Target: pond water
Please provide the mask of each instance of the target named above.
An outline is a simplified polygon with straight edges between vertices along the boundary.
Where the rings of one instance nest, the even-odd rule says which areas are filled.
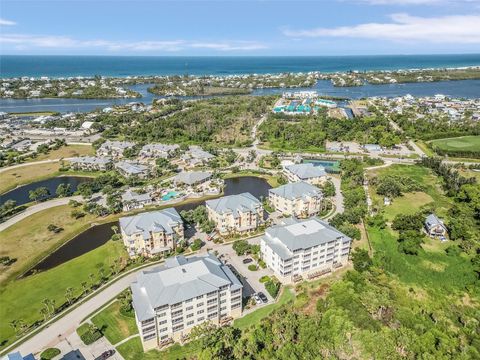
[[[280,94],[285,91],[316,90],[320,95],[354,99],[376,96],[387,97],[394,97],[409,94],[416,96],[432,96],[436,94],[442,94],[454,97],[475,98],[480,95],[480,80],[466,80],[397,84],[366,85],[355,87],[336,87],[328,80],[320,80],[312,88],[303,88],[287,89],[283,88],[255,89],[251,95],[263,95]],[[162,97],[151,94],[146,90],[153,84],[136,84],[128,87],[140,93],[143,98],[112,99],[0,99],[0,111],[12,112],[56,111],[61,113],[74,112],[86,112],[116,105],[123,105],[132,102],[142,102],[146,104],[151,104],[153,99]],[[194,99],[206,97],[178,97],[185,99]]]
[[[94,226],[78,235],[42,260],[22,276],[27,276],[40,271],[44,271],[53,268],[88,252],[106,243],[114,233],[111,228],[114,224],[118,226],[118,221],[108,223]],[[226,179],[224,193],[227,195],[239,194],[245,192],[249,192],[256,197],[259,198],[268,196],[268,191],[271,187],[266,180],[258,177],[250,176],[242,177]],[[205,203],[204,201],[200,200],[180,206],[174,206],[178,212],[184,210],[189,210]]]
[[[4,203],[8,200],[12,200],[16,201],[17,206],[25,204],[31,202],[29,195],[29,190],[34,190],[40,187],[46,187],[51,194],[44,199],[54,198],[57,195],[55,194],[57,187],[61,184],[70,184],[72,193],[76,191],[78,186],[82,183],[87,182],[93,179],[89,177],[69,176],[61,176],[57,177],[35,182],[26,185],[20,186],[1,195],[0,196],[0,205]]]

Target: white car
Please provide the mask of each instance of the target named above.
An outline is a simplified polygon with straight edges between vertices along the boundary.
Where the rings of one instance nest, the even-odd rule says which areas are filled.
[[[259,296],[257,294],[253,294],[252,296],[253,300],[254,298],[255,304],[261,304],[263,303]]]

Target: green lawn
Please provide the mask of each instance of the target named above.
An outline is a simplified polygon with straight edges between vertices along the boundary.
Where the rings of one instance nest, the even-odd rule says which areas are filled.
[[[296,297],[293,293],[290,288],[284,288],[280,297],[276,303],[268,305],[252,312],[234,321],[233,326],[240,329],[244,329],[258,322],[272,313],[276,309],[290,301]]]
[[[155,360],[159,359],[166,360],[173,360],[194,357],[197,353],[199,349],[198,342],[193,341],[188,343],[183,346],[176,344],[173,345],[164,351],[152,350],[145,352],[143,350],[140,338],[136,337],[120,345],[115,349],[122,355],[125,360]]]
[[[9,325],[12,320],[21,320],[28,324],[44,319],[39,310],[45,306],[41,302],[47,298],[55,301],[56,308],[66,301],[65,295],[67,287],[73,287],[75,296],[82,293],[82,282],[87,282],[90,286],[89,274],[93,274],[96,283],[100,276],[100,266],[104,269],[106,274],[111,273],[109,268],[113,261],[122,257],[127,258],[123,245],[120,241],[115,242],[109,241],[104,245],[83,255],[47,271],[21,279],[10,282],[0,288],[0,341],[2,349],[15,339],[14,329]]]
[[[116,301],[103,310],[98,314],[94,316],[91,320],[102,332],[105,337],[113,344],[115,344],[128,337],[137,333],[138,331],[133,313],[132,311],[131,316],[126,316],[120,312],[120,308],[121,304],[117,301]]]
[[[440,139],[431,141],[431,144],[435,147],[437,147],[442,150],[449,151],[480,151],[480,136],[465,136],[453,138]]]
[[[396,164],[388,167],[369,171],[368,175],[370,178],[374,176],[391,175],[403,176],[411,178],[425,187],[425,191],[419,192],[406,193],[400,197],[394,198],[390,206],[383,206],[383,196],[376,194],[375,186],[369,186],[370,195],[375,206],[383,210],[384,217],[390,221],[398,214],[403,213],[407,213],[411,214],[416,212],[423,206],[428,204],[432,205],[439,216],[444,216],[451,205],[451,200],[444,195],[438,178],[427,168],[417,165],[406,165]]]

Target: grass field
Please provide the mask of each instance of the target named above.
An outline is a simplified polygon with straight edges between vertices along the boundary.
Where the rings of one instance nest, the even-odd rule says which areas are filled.
[[[29,161],[37,161],[51,159],[59,159],[71,157],[85,156],[90,155],[94,155],[95,151],[93,147],[89,144],[84,145],[71,145],[63,146],[56,150],[52,150],[46,154],[40,154],[33,159],[29,159]]]
[[[125,360],[155,360],[159,359],[166,360],[174,360],[194,357],[199,352],[199,343],[194,341],[188,343],[183,346],[176,344],[173,345],[164,351],[152,350],[143,353],[143,348],[139,337],[136,337],[120,345],[115,349],[122,355]]]
[[[416,212],[424,205],[430,204],[434,207],[437,214],[441,216],[446,213],[451,204],[451,200],[444,195],[438,178],[428,169],[418,165],[400,165],[396,164],[385,168],[376,169],[368,173],[368,177],[387,175],[395,175],[408,177],[425,186],[425,192],[417,192],[407,193],[400,197],[394,198],[391,206],[383,206],[383,196],[376,194],[375,187],[370,185],[369,189],[370,195],[374,206],[383,210],[383,213],[387,220],[391,221],[397,215],[401,213],[406,213],[411,214]]]
[[[0,232],[0,256],[8,256],[18,260],[10,266],[5,268],[1,265],[0,281],[0,285],[2,285],[14,276],[19,275],[37,262],[47,254],[89,227],[89,223],[93,221],[96,217],[88,214],[84,217],[79,219],[75,219],[70,216],[72,209],[69,205],[63,205],[41,211],[26,218]],[[65,229],[57,234],[48,231],[47,227],[50,223]]]
[[[0,194],[16,188],[18,186],[42,180],[59,175],[60,163],[58,162],[51,162],[53,163],[37,164],[28,165],[4,171],[0,173]]]
[[[120,241],[114,242],[110,241],[105,244],[83,255],[47,271],[10,282],[0,288],[0,336],[1,349],[12,342],[15,338],[14,329],[9,325],[12,320],[21,320],[28,324],[43,318],[39,310],[45,306],[41,302],[47,298],[55,301],[56,308],[66,301],[65,292],[68,287],[74,287],[73,293],[77,296],[82,293],[82,282],[92,283],[88,275],[93,274],[95,283],[100,279],[100,268],[104,269],[107,275],[110,271],[109,267],[116,259],[128,257]],[[27,236],[25,241],[29,241]]]
[[[133,312],[132,312],[131,316],[125,316],[120,312],[121,302],[116,301],[103,310],[98,314],[94,316],[91,320],[94,324],[113,345],[128,337],[137,333],[138,331]]]
[[[438,148],[442,150],[454,152],[457,151],[465,151],[480,152],[480,136],[464,136],[460,137],[441,139],[434,140],[430,142],[431,145]]]

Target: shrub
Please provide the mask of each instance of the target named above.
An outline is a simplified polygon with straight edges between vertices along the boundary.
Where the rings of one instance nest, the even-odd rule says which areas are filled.
[[[202,241],[199,239],[195,239],[190,247],[192,251],[196,251],[200,249],[203,245]]]
[[[57,348],[48,348],[42,352],[40,356],[41,359],[44,360],[49,360],[60,354],[62,352]]]
[[[71,213],[71,217],[75,218],[73,219],[78,219],[84,217],[86,214],[84,212],[76,210],[73,210]]]
[[[451,245],[445,249],[446,254],[449,256],[459,256],[462,251],[459,246],[455,245]]]
[[[77,334],[78,334],[85,345],[89,345],[93,343],[102,337],[103,335],[97,327],[92,324],[88,324],[86,323],[82,325],[77,329]]]
[[[267,268],[266,267],[266,263],[262,260],[259,260],[258,263],[259,266],[263,269]]]
[[[279,282],[275,282],[272,280],[265,282],[265,288],[268,293],[275,299],[277,296],[281,286]]]
[[[250,252],[250,247],[249,243],[245,240],[238,240],[234,242],[232,246],[233,250],[236,252],[237,256],[240,256]]]
[[[264,283],[269,281],[271,280],[269,276],[265,275],[266,276],[262,276],[259,280],[260,283]]]
[[[257,271],[258,267],[256,266],[258,265],[252,264],[248,266],[248,269],[251,271]]]

